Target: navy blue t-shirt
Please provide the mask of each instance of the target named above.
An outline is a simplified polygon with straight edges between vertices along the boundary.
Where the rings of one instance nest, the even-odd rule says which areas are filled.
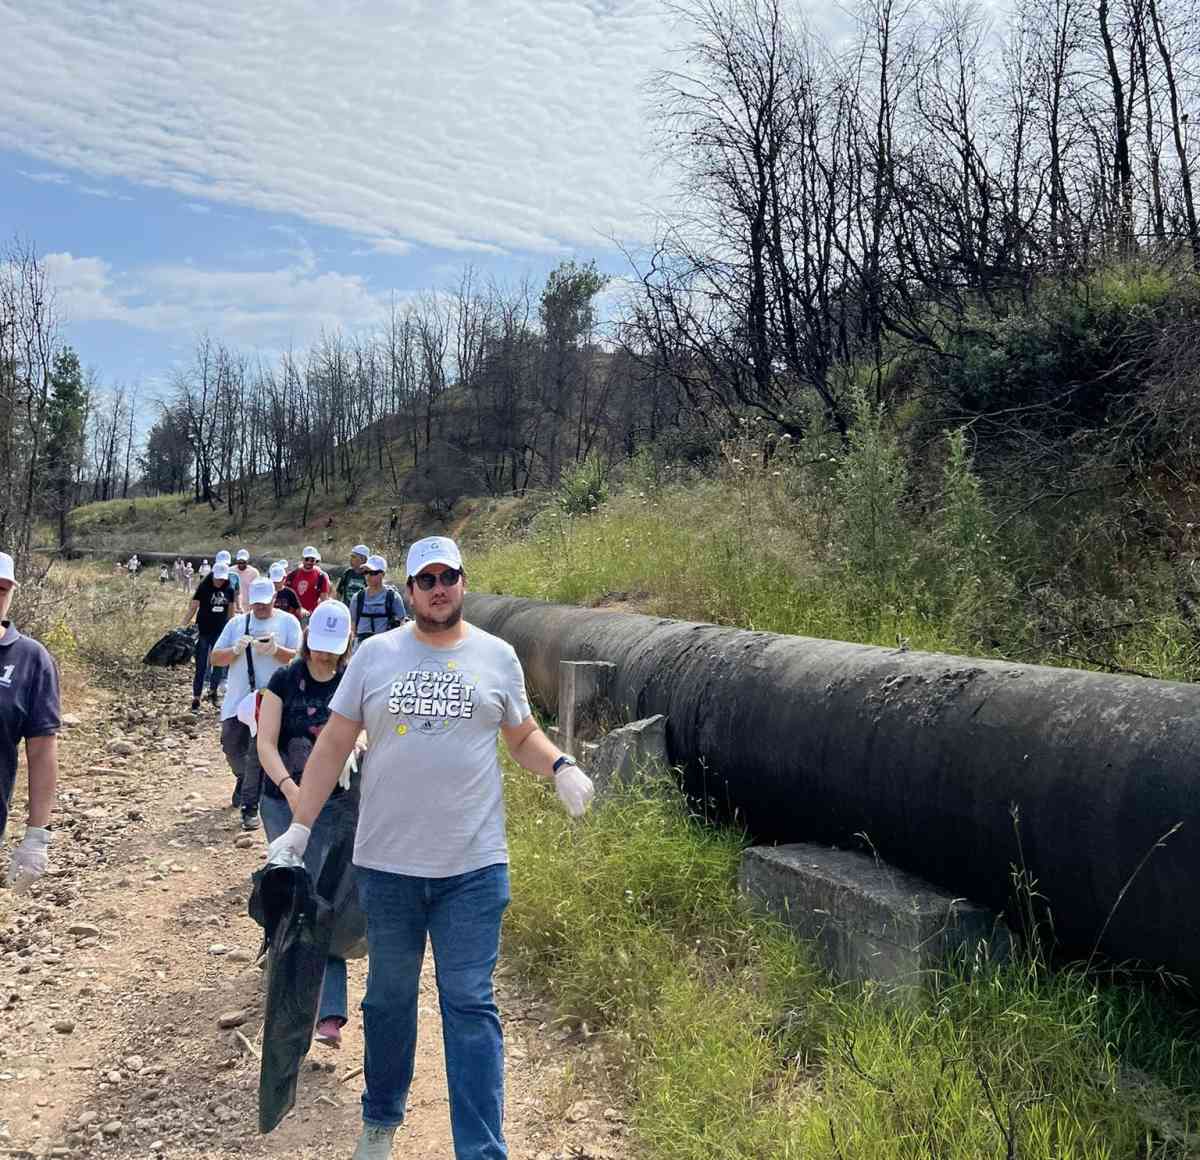
[[[22,635],[9,622],[4,622],[4,634],[0,641],[0,836],[5,832],[9,804],[15,784],[18,765],[18,748],[21,741],[56,734],[61,726],[59,692],[57,671],[50,655],[40,643]]]

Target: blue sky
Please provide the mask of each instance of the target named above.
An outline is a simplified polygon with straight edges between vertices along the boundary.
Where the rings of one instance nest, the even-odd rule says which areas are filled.
[[[466,261],[503,280],[542,275],[565,257],[591,258],[613,273],[626,267],[606,238],[646,239],[668,189],[651,162],[645,82],[680,37],[656,3],[644,0],[292,0],[286,7],[236,0],[199,5],[170,0],[0,0],[0,220],[6,233],[35,243],[55,283],[65,336],[106,382],[140,383],[146,397],[163,391],[202,331],[247,351],[305,347],[325,326],[365,332],[379,323],[392,296],[448,286]]]

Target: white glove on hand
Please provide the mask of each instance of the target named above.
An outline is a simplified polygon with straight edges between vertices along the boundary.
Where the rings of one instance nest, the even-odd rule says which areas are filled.
[[[309,827],[293,822],[285,832],[270,843],[268,847],[267,865],[297,867],[303,866],[303,858],[311,833]]]
[[[581,817],[589,807],[594,797],[594,787],[592,781],[577,765],[565,764],[555,776],[556,791],[568,814],[573,818]]]
[[[45,828],[28,826],[22,841],[15,849],[11,859],[8,877],[9,884],[14,893],[21,894],[28,890],[36,880],[42,876],[48,867],[48,849],[51,839],[50,832]]]
[[[234,648],[240,651],[253,646],[255,643],[255,638],[248,634],[243,634],[235,640]]]
[[[253,639],[252,647],[254,652],[260,655],[267,656],[272,656],[278,647],[274,638],[274,634],[270,634],[266,640]]]
[[[358,772],[361,751],[356,747],[347,758],[336,784],[346,791],[350,788],[352,776]]]

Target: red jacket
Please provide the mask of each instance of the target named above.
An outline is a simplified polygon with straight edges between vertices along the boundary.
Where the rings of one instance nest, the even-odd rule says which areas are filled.
[[[284,584],[295,592],[304,611],[310,613],[315,609],[321,597],[328,596],[331,589],[330,577],[320,567],[315,567],[310,571],[301,566],[288,574]]]

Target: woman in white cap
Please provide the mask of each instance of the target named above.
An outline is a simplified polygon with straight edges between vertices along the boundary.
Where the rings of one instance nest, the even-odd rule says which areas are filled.
[[[28,772],[28,814],[24,837],[13,853],[7,878],[14,891],[26,890],[47,868],[50,839],[49,822],[55,798],[57,778],[57,733],[61,724],[57,672],[51,656],[41,644],[21,634],[7,616],[17,587],[13,558],[0,551],[0,745],[0,836],[6,828],[8,808],[16,781],[19,743],[24,740]]]
[[[349,652],[350,610],[337,600],[322,603],[310,620],[299,658],[273,674],[261,699],[256,751],[265,776],[260,809],[268,839],[273,840],[287,831],[292,821],[291,806],[298,798],[302,770],[316,740],[329,718],[329,704],[340,683]],[[303,861],[313,881],[318,881],[326,856],[338,837],[355,831],[358,816],[359,788],[355,762],[353,777],[345,777],[335,788],[315,821]],[[316,1027],[316,1040],[332,1047],[340,1046],[341,1028],[347,1022],[346,960],[331,957],[327,962]]]
[[[299,599],[294,591],[285,585],[286,573],[286,561],[276,561],[270,566],[268,575],[275,589],[274,606],[299,618],[302,610]]]
[[[373,555],[368,558],[364,573],[367,584],[365,589],[359,593],[351,607],[355,648],[370,636],[396,628],[407,619],[407,609],[401,593],[391,585],[385,583],[387,559],[379,555]]]
[[[261,793],[261,773],[253,738],[253,714],[248,717],[238,711],[252,694],[265,689],[276,670],[289,664],[301,647],[302,631],[296,618],[274,607],[274,588],[270,580],[262,578],[251,584],[249,594],[250,612],[230,618],[212,652],[212,663],[229,666],[226,691],[221,710],[221,745],[235,778],[234,804],[240,805],[242,829],[252,830],[259,826],[259,800]]]

